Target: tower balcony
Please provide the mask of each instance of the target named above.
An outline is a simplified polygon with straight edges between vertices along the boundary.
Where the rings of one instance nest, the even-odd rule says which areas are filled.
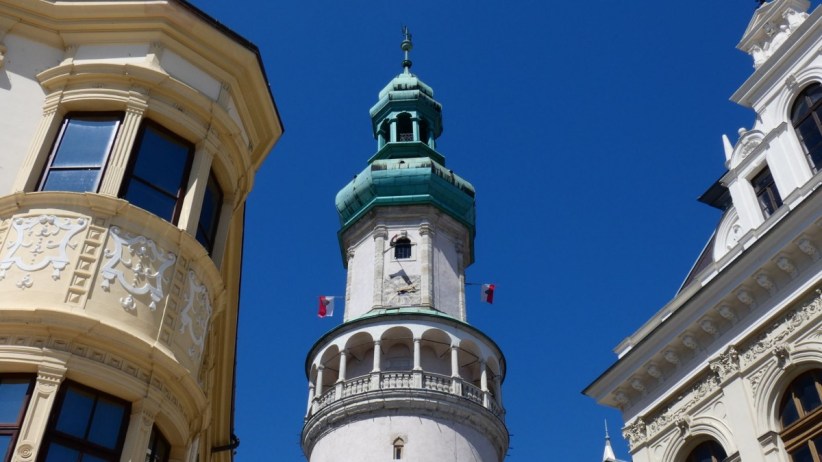
[[[44,192],[22,193],[0,197],[0,309],[6,321],[3,336],[13,334],[18,324],[42,339],[40,343],[83,357],[122,365],[121,369],[135,376],[149,376],[159,369],[191,383],[203,383],[199,374],[211,320],[224,304],[224,285],[219,271],[207,252],[192,236],[169,223],[121,199],[93,193]]]
[[[481,332],[467,324],[433,310],[425,312],[386,314],[348,322],[329,332],[315,344],[308,356],[306,367],[309,383],[308,399],[303,436],[304,450],[307,455],[312,453],[315,444],[328,432],[346,422],[356,426],[375,417],[386,416],[419,416],[427,421],[456,426],[468,426],[480,435],[486,435],[500,461],[508,444],[508,434],[504,422],[505,412],[502,400],[502,384],[505,373],[505,360],[496,344]]]

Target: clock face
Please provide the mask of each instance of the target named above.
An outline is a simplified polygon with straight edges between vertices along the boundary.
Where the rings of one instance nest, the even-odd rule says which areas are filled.
[[[384,286],[384,298],[389,306],[407,306],[419,304],[421,299],[420,290],[420,278],[418,275],[410,276],[403,271],[389,275],[385,285]]]

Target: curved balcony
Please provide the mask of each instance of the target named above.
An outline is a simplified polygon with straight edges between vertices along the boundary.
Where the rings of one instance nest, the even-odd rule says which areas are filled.
[[[381,390],[408,390],[413,392],[417,390],[455,395],[483,407],[500,419],[504,419],[504,410],[488,390],[484,390],[459,378],[419,371],[390,371],[374,373],[339,382],[331,389],[323,392],[318,396],[312,399],[313,402],[309,411],[310,415],[317,414],[329,405],[339,400],[352,397],[365,397],[366,394]]]
[[[88,193],[39,192],[17,194],[0,198],[0,310],[26,324],[61,330],[73,342],[100,346],[104,351],[107,344],[128,344],[143,357],[183,366],[196,381],[198,376],[209,326],[215,308],[220,306],[224,286],[220,274],[206,252],[193,237],[165,221],[123,200],[108,196]],[[95,347],[73,347],[72,353],[94,355]]]

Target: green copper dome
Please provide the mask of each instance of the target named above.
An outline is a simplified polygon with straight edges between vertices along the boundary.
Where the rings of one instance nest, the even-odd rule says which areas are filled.
[[[471,184],[432,159],[423,157],[375,160],[336,195],[336,206],[342,225],[340,232],[344,231],[358,220],[362,215],[375,206],[387,206],[431,204],[465,225],[473,236],[475,228],[474,188]]]

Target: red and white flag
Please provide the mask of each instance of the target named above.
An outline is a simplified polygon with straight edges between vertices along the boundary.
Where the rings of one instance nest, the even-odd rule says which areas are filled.
[[[491,304],[493,303],[494,294],[495,286],[494,284],[483,284],[481,291],[481,301]]]
[[[321,318],[333,316],[334,308],[334,296],[319,296],[318,316]]]

